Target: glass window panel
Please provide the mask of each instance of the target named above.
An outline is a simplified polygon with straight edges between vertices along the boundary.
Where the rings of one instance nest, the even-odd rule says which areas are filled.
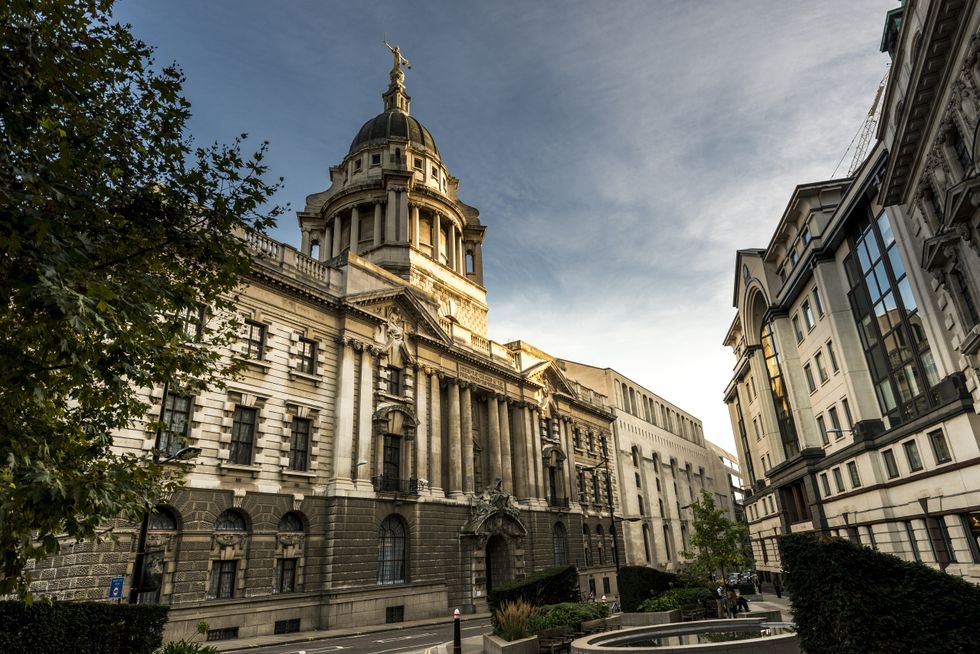
[[[857,246],[857,253],[861,270],[865,273],[870,270],[872,261],[869,256],[865,241],[861,240]]]
[[[898,324],[898,315],[896,311],[897,306],[894,294],[890,291],[884,294],[882,299],[885,309],[891,320],[892,324]]]
[[[844,266],[850,287],[858,286],[863,274],[859,268],[858,261],[854,255],[849,255],[844,260]]]
[[[871,367],[873,377],[878,380],[886,378],[889,371],[886,360],[881,347],[876,346],[869,351],[867,358]]]
[[[908,381],[909,390],[913,396],[918,395],[923,391],[919,373],[917,368],[911,364],[907,364],[904,368],[905,376]]]
[[[873,325],[873,319],[870,315],[866,315],[861,321],[860,330],[864,343],[865,348],[869,348],[878,342],[877,335],[877,331]]]
[[[907,312],[911,312],[917,310],[917,304],[911,290],[907,276],[898,283],[899,293],[900,291],[902,302]]]
[[[886,246],[894,242],[894,236],[892,231],[887,213],[883,212],[877,219],[878,227],[881,233],[882,239]]]
[[[889,480],[899,476],[899,473],[896,460],[893,451],[889,449],[881,452]]]
[[[917,313],[908,316],[907,322],[913,343],[916,347],[916,349],[921,349],[924,345],[927,350],[928,348],[928,344],[925,335],[921,318]]]
[[[879,261],[874,268],[874,276],[882,293],[887,292],[890,288],[890,283],[886,271],[885,265],[883,261]]]
[[[921,359],[925,372],[927,381],[930,387],[934,386],[939,383],[938,372],[931,352],[928,349],[921,354]]]
[[[874,305],[874,311],[875,317],[878,323],[880,333],[887,333],[891,328],[891,324],[888,317],[888,312],[883,300]]]
[[[865,283],[872,302],[877,302],[881,296],[881,291],[876,280],[873,272],[868,272],[865,277]]]
[[[929,433],[929,438],[933,453],[937,464],[942,464],[951,461],[951,455],[948,448],[945,437],[940,429]]]
[[[916,442],[913,439],[904,443],[903,444],[910,470],[917,471],[923,468]]]
[[[897,406],[892,388],[890,383],[886,378],[886,380],[876,385],[876,390],[879,396],[879,400],[888,412],[893,411]]]
[[[881,256],[881,253],[879,249],[877,241],[871,233],[864,240],[864,245],[866,246],[869,259],[873,265]]]
[[[901,259],[899,251],[896,245],[892,245],[887,252],[889,262],[892,268],[892,272],[896,280],[902,278],[905,273],[904,265]]]

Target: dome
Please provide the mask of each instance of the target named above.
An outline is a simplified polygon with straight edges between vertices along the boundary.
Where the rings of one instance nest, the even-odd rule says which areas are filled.
[[[428,149],[439,157],[439,152],[430,133],[419,121],[407,114],[396,110],[391,110],[383,113],[366,122],[359,130],[350,147],[349,154],[365,146],[383,143],[391,139],[408,141],[411,145]]]

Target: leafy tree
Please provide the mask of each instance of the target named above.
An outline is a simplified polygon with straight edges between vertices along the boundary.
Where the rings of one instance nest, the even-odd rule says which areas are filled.
[[[691,574],[701,578],[712,578],[719,570],[723,577],[730,568],[743,566],[750,561],[744,546],[744,541],[747,530],[745,526],[726,517],[725,511],[716,507],[713,496],[707,491],[702,489],[701,498],[690,505],[693,514],[692,531],[690,539],[691,551],[683,551],[682,556],[695,559],[689,567]]]
[[[0,4],[0,365],[0,594],[16,591],[29,599],[27,561],[57,553],[59,535],[77,539],[98,537],[100,528],[120,516],[134,521],[159,493],[176,484],[176,472],[113,448],[113,431],[144,424],[150,414],[147,389],[169,381],[172,388],[198,389],[236,371],[219,352],[235,336],[234,291],[250,263],[240,230],[268,228],[283,209],[266,205],[281,183],[264,182],[264,142],[252,156],[242,154],[244,134],[228,146],[195,147],[184,132],[190,105],[181,95],[184,74],[174,65],[157,69],[150,48],[111,18],[111,0],[14,0]],[[201,306],[212,317],[199,327],[193,326]],[[188,317],[198,343],[188,345]],[[157,429],[150,416],[147,434]]]

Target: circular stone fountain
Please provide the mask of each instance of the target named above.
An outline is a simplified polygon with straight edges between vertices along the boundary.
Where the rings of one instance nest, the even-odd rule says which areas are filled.
[[[796,633],[791,623],[764,622],[760,619],[727,619],[665,624],[626,629],[587,636],[574,641],[571,646],[571,654],[597,654],[618,652],[624,654],[733,654],[737,653],[768,654],[799,654],[800,650]]]

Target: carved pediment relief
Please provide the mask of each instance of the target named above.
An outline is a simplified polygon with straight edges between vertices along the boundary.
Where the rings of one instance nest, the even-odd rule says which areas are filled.
[[[394,350],[407,345],[415,334],[450,343],[451,339],[440,326],[437,314],[409,289],[400,288],[381,291],[374,291],[348,297],[347,302],[378,317],[381,321],[375,332],[375,341],[381,349]]]

